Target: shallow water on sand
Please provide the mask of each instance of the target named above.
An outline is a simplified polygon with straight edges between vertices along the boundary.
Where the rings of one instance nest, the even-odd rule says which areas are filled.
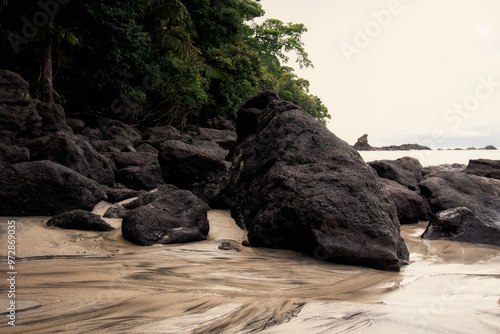
[[[310,333],[500,333],[500,248],[442,241],[424,241],[419,238],[425,227],[425,223],[403,227],[402,234],[411,252],[411,263],[398,273],[326,263],[289,251],[241,247],[246,234],[237,227],[227,211],[209,211],[211,230],[207,241],[176,245],[137,246],[124,240],[119,229],[109,232],[89,232],[46,228],[44,217],[16,218],[16,233],[18,254],[16,285],[16,327],[7,326],[6,308],[8,304],[6,280],[2,279],[0,295],[0,333]],[[0,251],[2,268],[6,268],[6,217],[0,220]],[[226,251],[218,249],[222,241],[228,241],[239,247],[240,251]],[[102,213],[108,205],[102,203],[95,211]],[[120,220],[107,220],[118,228]]]

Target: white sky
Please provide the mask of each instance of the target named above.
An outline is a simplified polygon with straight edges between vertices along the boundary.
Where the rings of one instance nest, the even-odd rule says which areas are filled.
[[[500,148],[500,0],[260,0],[268,18],[276,18],[285,22],[304,23],[309,31],[304,37],[305,47],[316,68],[302,70],[292,61],[288,64],[296,69],[296,74],[311,81],[311,93],[321,98],[332,116],[329,129],[352,146],[360,136],[367,132],[371,146],[412,143],[441,147],[459,147],[495,145]],[[359,31],[367,32],[372,36],[360,37]],[[373,13],[379,13],[379,19],[383,24],[377,22]],[[341,51],[341,47],[359,52]]]

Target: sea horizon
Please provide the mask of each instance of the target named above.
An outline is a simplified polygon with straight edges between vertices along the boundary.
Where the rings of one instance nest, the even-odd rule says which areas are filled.
[[[390,151],[359,151],[360,154],[365,162],[369,162],[377,160],[395,160],[406,156],[415,158],[419,160],[423,167],[434,166],[446,164],[459,164],[468,165],[469,160],[480,159],[500,160],[500,150],[473,149],[467,149],[467,147],[435,147],[430,150],[412,150]]]

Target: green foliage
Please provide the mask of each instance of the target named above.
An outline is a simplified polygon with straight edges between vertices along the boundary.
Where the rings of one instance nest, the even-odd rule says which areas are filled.
[[[30,19],[40,8],[36,0],[16,0],[0,7],[0,61],[2,67],[19,72],[33,83],[38,79],[43,55],[43,40],[51,39],[53,43],[54,85],[68,113],[92,113],[108,117],[129,117],[130,121],[144,126],[168,123],[178,126],[207,117],[219,115],[233,116],[240,104],[251,95],[267,89],[277,90],[282,98],[292,101],[323,122],[330,117],[320,99],[309,94],[309,82],[293,75],[293,69],[282,65],[289,61],[289,53],[293,52],[300,67],[312,66],[301,38],[307,30],[303,24],[284,23],[273,18],[259,25],[247,23],[265,13],[258,0],[114,0],[100,1],[84,0],[67,2],[56,15],[54,29],[40,28],[36,38],[25,39],[23,35],[23,17]]]
[[[247,40],[250,46],[258,51],[266,58],[275,57],[285,63],[289,61],[288,53],[294,51],[297,56],[296,62],[299,64],[300,68],[313,66],[304,47],[302,36],[308,29],[302,24],[284,23],[277,19],[268,19],[261,24],[254,24],[248,32]]]
[[[192,31],[193,36],[203,53],[212,47],[219,47],[225,44],[230,44],[242,42],[242,37],[247,29],[245,22],[257,17],[264,15],[264,11],[258,1],[248,0],[183,0],[190,14]]]
[[[316,96],[309,94],[309,88],[310,84],[309,81],[298,77],[292,73],[284,71],[278,82],[278,92],[281,99],[290,101],[298,105],[312,116],[325,124],[327,119],[331,118],[326,107],[322,103],[321,99]]]
[[[132,112],[132,116],[136,124],[152,126],[152,125],[171,124],[181,127],[185,126],[192,115],[200,111],[201,107],[205,104],[209,103],[208,86],[209,82],[203,75],[205,69],[202,63],[194,60],[185,61],[171,54],[170,57],[164,57],[159,65],[159,67],[150,71],[153,81],[148,88],[147,108],[140,109]]]
[[[264,74],[260,65],[260,59],[257,52],[250,49],[246,44],[241,43],[239,44],[225,44],[218,48],[213,48],[207,51],[207,62],[215,68],[222,74],[222,80],[212,80],[211,92],[217,106],[223,115],[228,116],[235,112],[241,103],[245,101],[248,97],[264,90],[273,88],[272,82],[270,82],[268,77]]]

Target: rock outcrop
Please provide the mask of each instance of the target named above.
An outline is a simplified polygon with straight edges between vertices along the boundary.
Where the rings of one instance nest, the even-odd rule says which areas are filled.
[[[492,178],[500,180],[500,160],[477,159],[479,160],[470,160],[465,170],[466,173],[475,175],[480,176]]]
[[[251,98],[240,107],[237,121],[238,145],[233,154],[235,167],[225,197],[238,224],[247,228],[250,243],[254,246],[288,249],[318,256],[327,261],[345,264],[358,265],[387,270],[398,270],[409,261],[408,251],[400,234],[400,226],[395,207],[373,169],[368,166],[354,149],[328,131],[326,127],[292,103],[281,101],[271,92],[264,92]]]
[[[410,157],[406,157],[395,160],[381,160],[373,161],[368,163],[371,167],[375,169],[379,177],[394,181],[406,187],[411,190],[417,190],[419,182],[423,180],[423,168],[418,160]]]
[[[356,140],[358,141],[354,144],[354,148],[358,150],[370,150],[373,148],[369,145],[368,140],[368,136],[369,135],[365,134]]]
[[[9,163],[13,163],[24,162],[29,161],[30,157],[30,152],[28,148],[24,147],[20,147],[13,145],[8,146],[0,142],[0,161]]]
[[[189,142],[185,142],[180,140],[168,140],[162,143],[160,152],[158,156],[164,181],[168,184],[174,184],[180,188],[190,190],[210,204],[216,205],[216,201],[220,193],[224,188],[227,183],[231,163],[225,160],[228,152],[212,140],[193,140]]]
[[[155,244],[163,244],[180,243],[205,240],[209,230],[209,225],[207,217],[208,206],[191,192],[186,190],[180,190],[171,186],[162,186],[157,190],[139,197],[136,201],[130,203],[125,207],[129,209],[122,212],[123,216],[122,229],[123,236],[128,240],[139,245],[147,246]]]
[[[31,160],[49,160],[72,169],[84,176],[89,178],[101,184],[110,186],[114,186],[114,173],[108,160],[94,149],[86,140],[67,131],[60,131],[52,135],[39,138],[32,141],[27,145],[30,149],[31,153]]]
[[[425,232],[423,233],[422,238],[429,240],[436,240],[440,239],[481,244],[488,244],[500,247],[500,224],[497,226],[492,226],[481,221],[472,211],[465,207],[458,207],[437,213],[431,220]]]
[[[35,99],[31,99],[29,92],[29,85],[22,77],[17,74],[7,70],[0,70],[0,142],[9,145],[21,145],[32,139],[47,135],[62,130],[72,131],[66,123],[64,111],[59,105],[45,103]]]
[[[56,227],[66,229],[84,230],[95,231],[110,231],[115,229],[100,217],[100,216],[84,210],[74,210],[72,211],[65,212],[55,216],[48,220],[47,225],[51,227]]]
[[[142,138],[140,132],[133,128],[128,125],[116,120],[106,119],[102,119],[99,124],[99,139],[110,140],[118,139],[123,140],[123,139],[131,141],[135,145],[139,143]]]
[[[387,179],[381,178],[381,180],[390,196],[396,206],[399,220],[401,224],[412,224],[417,223],[421,220],[428,220],[431,215],[428,205],[420,195],[414,191],[412,191],[398,183]]]
[[[432,212],[435,214],[442,211],[459,207],[466,207],[476,215],[481,221],[492,226],[500,226],[500,180],[481,177],[460,172],[437,172],[430,175],[420,183],[421,193],[428,199]]]
[[[0,215],[53,216],[64,212],[78,209],[91,210],[103,197],[105,193],[101,186],[96,182],[85,177],[71,169],[44,159],[43,161],[26,162],[15,164],[0,163]]]

